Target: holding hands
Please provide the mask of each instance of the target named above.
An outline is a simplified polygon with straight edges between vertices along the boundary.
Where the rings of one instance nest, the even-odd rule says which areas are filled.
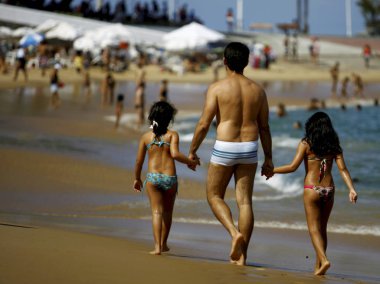
[[[190,159],[191,163],[190,163],[187,165],[189,169],[193,170],[194,171],[196,170],[196,166],[199,166],[200,165],[200,161],[199,157],[195,154],[189,154],[188,158]]]
[[[261,172],[261,176],[266,176],[266,181],[274,175],[273,169],[274,169],[273,163],[271,159],[265,159],[265,160],[262,167]]]

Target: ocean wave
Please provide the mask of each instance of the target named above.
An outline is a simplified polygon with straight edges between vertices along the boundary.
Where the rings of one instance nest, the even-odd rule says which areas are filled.
[[[380,236],[380,226],[358,226],[346,224],[340,225],[333,224],[329,224],[328,229],[328,233],[335,233],[355,235],[361,235],[376,236],[376,237]],[[300,230],[305,231],[308,229],[306,223],[302,222],[288,223],[284,222],[272,221],[255,221],[255,226],[260,228],[281,229]],[[200,224],[219,225],[220,223],[216,219],[212,219],[192,218],[178,217],[180,218],[174,218],[175,222],[183,223]],[[143,217],[140,219],[149,219],[152,217]]]
[[[294,176],[286,175],[275,175],[267,181],[265,176],[257,175],[255,182],[258,184],[266,186],[280,194],[278,195],[269,196],[261,197],[254,197],[258,200],[278,200],[286,198],[293,198],[302,195],[303,191],[303,185],[302,178],[294,178]]]
[[[180,140],[184,142],[191,142],[193,138],[193,133],[188,133],[190,134],[183,134],[180,136]]]
[[[345,224],[329,224],[328,229],[328,233],[333,233],[354,235],[371,236],[380,237],[380,226],[359,225]],[[306,222],[297,222],[291,223],[275,221],[255,221],[255,227],[273,229],[278,229],[299,230],[306,231],[308,230]],[[33,215],[56,217],[77,218],[85,218],[87,217],[105,219],[122,219],[126,217],[121,216],[113,216],[85,214],[55,213],[37,213]],[[173,222],[194,224],[211,225],[220,225],[220,222],[215,219],[178,217],[174,217]],[[136,217],[137,219],[144,220],[151,220],[151,215],[146,215],[144,216]],[[235,222],[236,227],[238,222]]]
[[[298,138],[293,138],[288,136],[282,135],[280,136],[273,136],[272,139],[273,147],[275,148],[279,147],[284,148],[288,148],[295,149],[297,148],[300,141],[300,139]]]
[[[183,142],[188,142],[188,143],[192,142],[193,137],[193,133],[183,134],[180,133],[180,140]],[[205,138],[202,143],[205,144],[213,144],[215,140],[216,139]]]
[[[287,111],[292,111],[303,110],[307,109],[307,107],[300,105],[302,106],[292,105],[287,105],[286,108]],[[270,112],[273,113],[277,113],[278,110],[278,106],[271,106],[269,109]]]

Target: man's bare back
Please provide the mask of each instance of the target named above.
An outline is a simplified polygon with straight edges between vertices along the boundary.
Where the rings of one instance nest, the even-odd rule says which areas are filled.
[[[217,105],[216,113],[217,121],[217,134],[216,139],[223,141],[239,142],[254,141],[258,140],[259,135],[258,124],[258,117],[260,113],[261,107],[264,104],[266,99],[264,90],[258,85],[241,74],[233,73],[225,79],[215,83],[210,88],[209,95],[211,100],[215,100]]]

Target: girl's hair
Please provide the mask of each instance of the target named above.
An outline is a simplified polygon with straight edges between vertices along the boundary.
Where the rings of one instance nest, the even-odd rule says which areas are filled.
[[[162,101],[161,101],[154,103],[151,108],[148,119],[153,127],[153,132],[156,136],[157,137],[164,135],[167,131],[168,126],[170,122],[174,120],[174,117],[177,111],[170,103]]]
[[[305,125],[305,137],[302,139],[310,145],[310,150],[315,154],[320,157],[328,155],[337,155],[342,153],[342,149],[340,145],[339,138],[336,132],[333,127],[332,123],[328,115],[324,112],[315,112],[307,121]]]

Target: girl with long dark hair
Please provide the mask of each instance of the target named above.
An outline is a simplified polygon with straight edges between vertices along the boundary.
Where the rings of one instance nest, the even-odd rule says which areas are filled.
[[[140,140],[136,161],[135,172],[134,190],[140,193],[144,186],[148,192],[152,213],[152,218],[153,232],[155,247],[151,254],[157,255],[170,250],[167,245],[167,241],[171,227],[174,204],[178,186],[176,173],[175,160],[188,165],[194,171],[197,164],[199,166],[199,160],[192,160],[179,151],[179,136],[177,132],[168,129],[169,124],[174,118],[176,110],[171,104],[161,101],[152,105],[148,119],[149,119],[152,130],[143,134]],[[142,167],[145,159],[146,153],[148,153],[148,171],[144,184],[142,183],[141,176]]]
[[[335,187],[331,171],[334,159],[342,177],[349,190],[349,199],[351,203],[356,203],[358,196],[356,192],[349,172],[344,161],[343,153],[338,136],[334,129],[329,116],[323,112],[317,112],[308,119],[305,125],[305,136],[300,142],[295,156],[291,164],[286,165],[274,168],[274,173],[284,174],[296,171],[300,164],[304,162],[306,174],[304,181],[304,205],[308,228],[312,243],[316,253],[316,263],[314,273],[316,275],[324,275],[331,265],[326,255],[327,245],[327,225],[330,214],[333,207]]]

